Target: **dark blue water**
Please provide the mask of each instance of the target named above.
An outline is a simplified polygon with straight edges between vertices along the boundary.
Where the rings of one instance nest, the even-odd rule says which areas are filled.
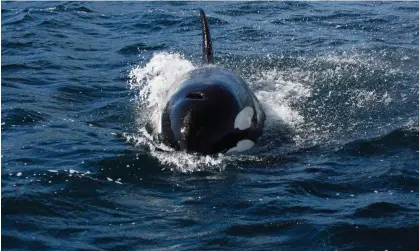
[[[369,250],[419,250],[419,4],[415,2],[322,3],[318,2],[231,3],[119,2],[2,2],[1,121],[2,234],[1,247],[5,250]],[[158,151],[143,126],[155,118],[164,93],[178,75],[199,66],[201,59],[201,32],[198,10],[201,6],[206,11],[211,29],[216,64],[234,70],[246,80],[263,105],[268,116],[264,135],[253,149],[243,154],[207,156]]]

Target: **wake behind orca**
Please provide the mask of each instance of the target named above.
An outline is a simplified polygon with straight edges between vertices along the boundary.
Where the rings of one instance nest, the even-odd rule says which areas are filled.
[[[243,79],[231,71],[213,65],[212,43],[206,17],[204,11],[200,9],[203,38],[203,61],[204,65],[200,68],[191,71],[176,80],[167,93],[164,108],[158,122],[156,135],[159,141],[177,150],[207,154],[212,154],[221,152],[244,151],[253,147],[257,138],[261,136],[264,124],[265,114],[258,100]]]

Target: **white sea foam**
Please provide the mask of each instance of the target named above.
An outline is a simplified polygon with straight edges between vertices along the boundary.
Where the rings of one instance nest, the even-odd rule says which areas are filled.
[[[158,159],[161,164],[168,166],[171,170],[175,170],[183,172],[190,172],[210,170],[224,170],[228,159],[227,157],[221,154],[217,156],[202,155],[194,154],[190,154],[183,152],[155,152],[151,152],[152,156]]]
[[[217,156],[205,156],[201,155],[175,151],[169,147],[163,144],[155,142],[144,128],[141,128],[138,134],[131,135],[125,134],[123,136],[127,141],[139,147],[145,147],[149,149],[152,156],[159,160],[160,163],[171,170],[183,172],[190,172],[208,170],[222,170],[225,168],[228,157],[224,155],[220,154]]]
[[[361,107],[370,107],[374,104],[378,104],[378,103],[382,104],[387,105],[392,101],[392,99],[390,95],[387,91],[382,94],[375,92],[377,91],[371,90],[373,91],[362,90],[356,89],[358,90],[354,90],[354,96],[353,94],[354,100],[354,105],[355,105],[360,108]]]
[[[156,129],[159,130],[159,120],[161,115],[160,112],[165,104],[165,95],[174,83],[174,81],[184,74],[195,68],[192,63],[184,58],[183,55],[177,53],[173,54],[170,54],[166,52],[155,53],[149,62],[144,66],[138,66],[133,68],[129,74],[129,84],[132,90],[137,91],[136,100],[137,104],[148,109],[143,109],[139,122],[146,120],[149,115],[151,117],[151,121]]]
[[[280,120],[293,127],[296,127],[304,122],[304,119],[297,110],[292,108],[292,104],[299,101],[303,102],[304,99],[311,96],[311,88],[303,83],[303,81],[307,81],[305,74],[294,70],[288,71],[281,71],[274,69],[270,70],[264,71],[252,77],[248,84],[262,86],[262,90],[255,91],[255,94],[262,104],[267,115],[267,124],[277,123]]]

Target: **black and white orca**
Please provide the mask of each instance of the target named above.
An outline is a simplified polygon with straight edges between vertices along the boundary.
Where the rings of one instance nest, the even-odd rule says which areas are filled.
[[[262,134],[265,118],[265,114],[261,105],[244,80],[231,71],[213,65],[212,44],[207,19],[202,8],[200,12],[203,36],[203,57],[204,65],[200,68],[192,70],[176,81],[167,93],[165,105],[158,122],[157,131],[157,137],[163,143],[177,150],[207,154],[211,154],[223,152],[244,151],[251,148]]]

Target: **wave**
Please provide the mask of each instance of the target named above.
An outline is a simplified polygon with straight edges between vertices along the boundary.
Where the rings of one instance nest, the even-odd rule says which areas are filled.
[[[386,202],[378,202],[370,204],[368,206],[361,208],[356,209],[356,212],[352,215],[355,217],[376,218],[378,218],[394,214],[397,214],[398,212],[409,211],[409,209],[401,206],[397,204]]]
[[[345,144],[339,152],[344,153],[348,152],[353,155],[363,156],[370,155],[386,155],[390,153],[397,152],[399,148],[406,148],[415,151],[419,151],[419,121],[408,125],[394,130],[382,136],[376,137],[375,138],[358,140]]]
[[[25,12],[21,13],[18,13],[20,14],[11,17],[4,20],[2,20],[2,26],[9,26],[16,25],[24,23],[33,21],[35,19],[29,13]]]
[[[329,235],[328,241],[328,245],[336,245],[342,249],[363,249],[367,246],[374,249],[391,250],[395,249],[404,250],[415,250],[418,244],[416,236],[419,234],[419,227],[414,225],[404,223],[404,226],[394,226],[395,221],[389,220],[385,226],[381,224],[378,226],[370,226],[363,224],[342,223],[331,226],[325,226],[325,231],[319,234],[325,235]],[[326,233],[332,233],[330,235]]]
[[[39,69],[38,67],[34,67],[27,64],[5,64],[1,66],[4,71],[19,71],[24,70]],[[23,47],[25,45],[19,44],[14,44],[17,46],[21,46]]]
[[[39,112],[27,109],[18,108],[14,108],[14,109],[7,110],[3,110],[2,115],[2,129],[5,129],[14,126],[21,126],[34,124],[47,121],[49,117]]]
[[[283,231],[289,231],[293,228],[297,227],[304,223],[296,220],[285,220],[283,221],[271,222],[251,224],[235,225],[230,227],[226,230],[226,234],[236,236],[256,236],[262,234],[262,235],[271,234],[275,235]]]
[[[127,55],[129,54],[133,54],[137,55],[141,50],[153,51],[162,50],[166,48],[167,46],[164,44],[150,46],[140,42],[141,43],[138,43],[126,46],[122,48],[117,52],[121,52],[119,53]]]

